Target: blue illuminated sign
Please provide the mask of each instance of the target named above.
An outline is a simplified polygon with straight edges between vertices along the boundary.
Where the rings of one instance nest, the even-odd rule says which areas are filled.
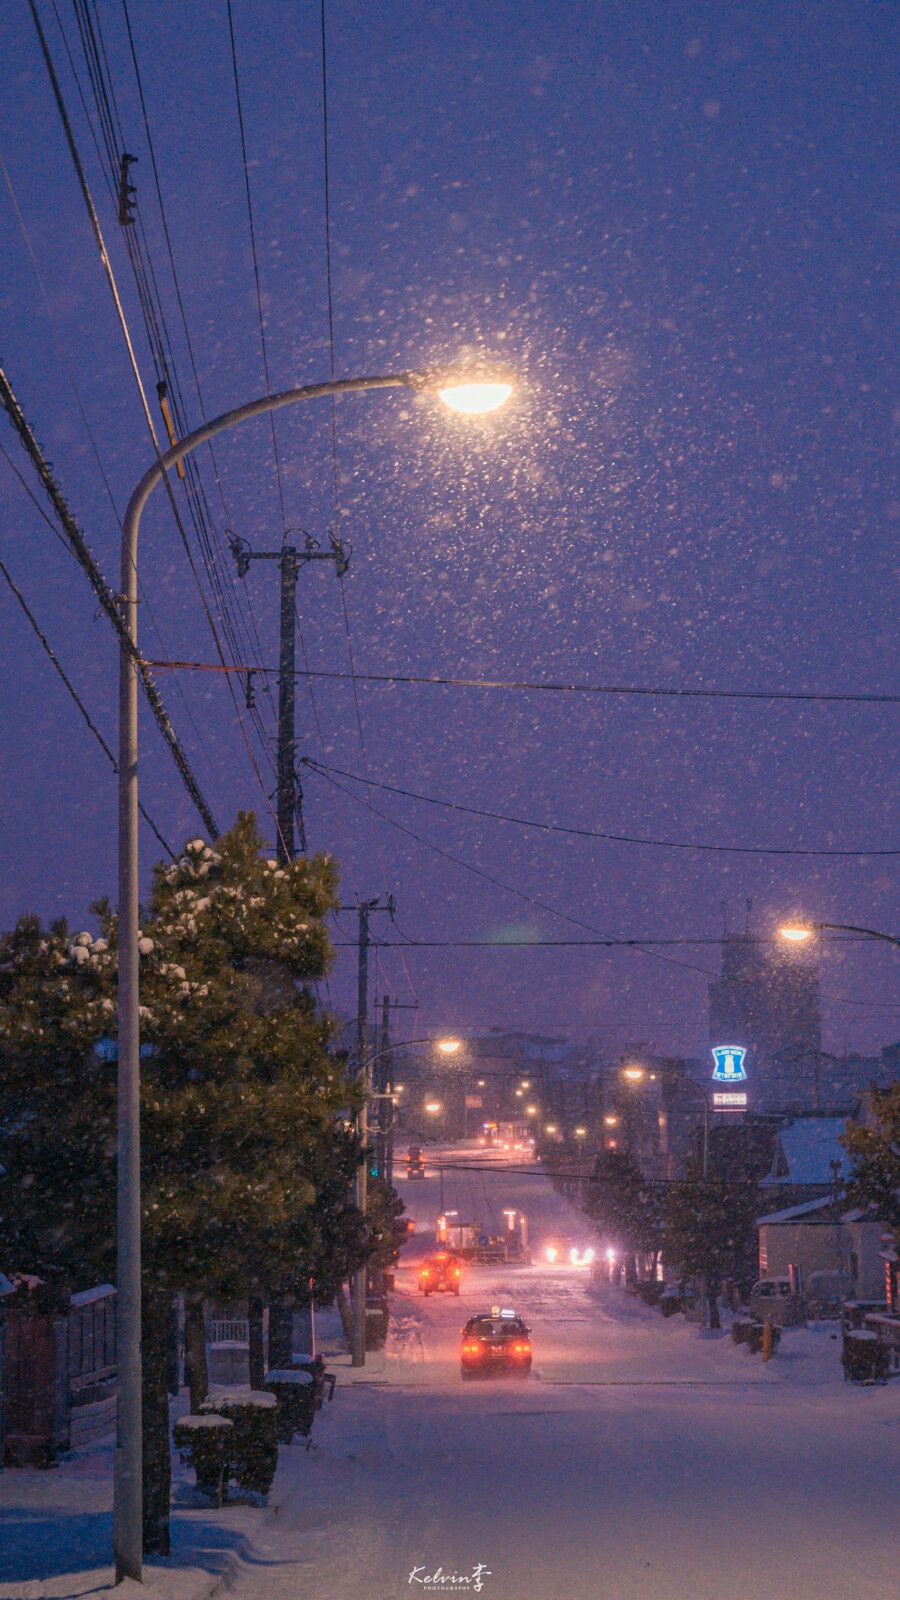
[[[744,1064],[747,1049],[730,1045],[713,1048],[712,1053],[715,1065],[713,1075],[714,1081],[725,1082],[745,1081],[747,1076]]]

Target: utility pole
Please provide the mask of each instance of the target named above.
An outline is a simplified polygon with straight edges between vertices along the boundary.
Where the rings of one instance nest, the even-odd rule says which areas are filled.
[[[357,908],[359,921],[358,944],[357,1067],[357,1071],[365,1098],[369,1089],[367,1067],[369,913],[380,904],[378,898],[358,904]],[[353,1339],[351,1358],[353,1367],[365,1366],[365,1338],[367,1271],[365,1263],[354,1276],[352,1287]],[[358,1165],[356,1181],[356,1205],[364,1217],[367,1209],[367,1157]],[[367,1101],[364,1097],[357,1124],[361,1144],[365,1149],[368,1134],[367,1119]]]
[[[391,1176],[388,1172],[388,1139],[393,1126],[394,1103],[388,1096],[393,1074],[392,1060],[388,1050],[390,1039],[390,997],[385,993],[382,1004],[381,1035],[378,1060],[373,1075],[373,1089],[378,1097],[376,1117],[377,1128],[374,1169],[380,1177],[391,1181]]]
[[[295,703],[296,589],[300,567],[312,561],[334,561],[337,577],[342,577],[349,567],[349,554],[340,540],[330,536],[330,550],[322,551],[311,535],[306,535],[303,550],[285,543],[279,551],[253,552],[247,541],[236,536],[230,540],[239,578],[246,578],[251,560],[277,561],[280,573],[280,636],[278,688],[277,793],[276,807],[277,829],[276,853],[280,866],[288,864],[296,856],[294,822],[297,818],[300,852],[307,852],[302,807],[302,791],[297,778],[295,752]],[[247,671],[247,705],[253,704],[252,670]]]
[[[839,1290],[842,1301],[845,1293],[845,1281],[843,1235],[843,1225],[839,1210],[842,1181],[842,1163],[840,1159],[829,1160],[829,1165],[832,1173],[833,1195],[833,1201],[835,1213],[835,1232],[839,1269]]]

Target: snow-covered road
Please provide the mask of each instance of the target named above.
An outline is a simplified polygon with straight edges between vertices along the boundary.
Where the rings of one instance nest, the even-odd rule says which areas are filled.
[[[649,1311],[614,1291],[592,1289],[585,1274],[569,1268],[482,1268],[469,1271],[461,1298],[416,1294],[416,1265],[433,1240],[422,1231],[437,1213],[437,1179],[401,1185],[418,1226],[397,1279],[397,1327],[386,1352],[371,1359],[363,1375],[340,1363],[341,1391],[275,1520],[266,1525],[266,1556],[276,1565],[257,1569],[241,1593],[249,1600],[328,1596],[328,1600],[384,1600],[473,1589],[445,1581],[428,1590],[419,1577],[469,1577],[479,1563],[486,1600],[785,1600],[888,1600],[897,1590],[896,1486],[900,1478],[900,1398],[896,1389],[862,1390],[842,1384],[837,1344],[826,1327],[785,1336],[778,1358],[767,1366],[730,1342]],[[462,1386],[458,1374],[458,1329],[471,1310],[500,1302],[516,1307],[532,1327],[536,1371],[528,1384],[512,1379]],[[445,1174],[444,1205],[467,1216],[475,1199],[480,1218],[511,1204],[527,1211],[534,1241],[562,1230],[578,1238],[583,1225],[543,1178],[495,1172]]]
[[[863,1389],[842,1383],[838,1343],[828,1326],[788,1332],[771,1364],[676,1317],[668,1321],[614,1290],[592,1288],[584,1271],[543,1265],[470,1269],[461,1296],[421,1297],[416,1288],[418,1262],[432,1245],[440,1184],[432,1174],[423,1182],[398,1181],[417,1226],[397,1277],[396,1319],[387,1348],[354,1372],[345,1353],[328,1357],[339,1378],[338,1394],[316,1422],[314,1449],[284,1449],[268,1512],[237,1505],[215,1512],[181,1503],[172,1518],[176,1552],[235,1546],[249,1536],[255,1556],[243,1560],[232,1591],[243,1600],[414,1600],[424,1594],[480,1594],[488,1600],[891,1600],[900,1585],[896,1511],[900,1464],[900,1387]],[[527,1212],[533,1242],[561,1233],[587,1239],[583,1224],[540,1172],[444,1172],[444,1205],[494,1228],[505,1205]],[[500,1302],[516,1307],[531,1325],[536,1367],[529,1382],[509,1378],[462,1386],[457,1357],[460,1325],[471,1311]],[[7,1474],[0,1481],[0,1502],[20,1505],[37,1538],[50,1540],[38,1508],[56,1474]],[[60,1550],[52,1586],[0,1585],[0,1596],[82,1594],[92,1584],[71,1582]],[[187,1596],[171,1567],[155,1577],[163,1593]],[[56,1488],[83,1504],[63,1467]]]

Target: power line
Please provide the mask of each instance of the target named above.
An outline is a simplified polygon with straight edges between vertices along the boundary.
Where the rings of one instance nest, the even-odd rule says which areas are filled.
[[[99,730],[93,722],[85,706],[61,665],[36,619],[1,558],[0,570],[45,651],[88,727],[108,759],[115,773],[119,770],[116,760]],[[176,859],[174,853],[141,802],[139,800],[137,808],[172,861]]]
[[[103,610],[118,636],[120,643],[134,664],[157,724],[169,748],[185,786],[204,823],[214,838],[218,836],[218,828],[184,751],[173,729],[167,712],[146,663],[132,640],[119,609],[117,597],[109,588],[70,510],[14,394],[4,371],[0,367],[0,399],[63,527],[72,551],[85,572]]]
[[[271,393],[265,326],[262,304],[260,276],[249,172],[233,19],[232,0],[227,0],[227,15],[242,158],[246,202],[248,217],[258,316],[266,391],[267,396]],[[286,515],[281,472],[274,417],[271,411],[269,417],[283,530],[286,529]]]
[[[121,532],[121,520],[112,490],[67,353],[56,326],[54,314],[38,261],[6,162],[0,150],[0,166],[40,291],[56,346],[75,400],[76,405],[116,523]],[[139,579],[140,596],[150,625],[161,647],[165,648],[161,630],[152,608],[143,582]],[[203,737],[197,725],[183,691],[179,685],[178,692],[186,714],[199,740],[203,745]],[[30,497],[34,499],[17,470],[10,461],[12,469]],[[56,534],[55,526],[50,521],[50,526]]]
[[[393,941],[372,937],[372,944],[379,948],[414,949],[471,948],[522,948],[527,949],[550,948],[632,948],[644,949],[653,946],[720,945],[721,939],[706,937],[683,937],[652,939],[628,939],[602,938],[575,940],[540,939],[536,940],[493,938],[476,940],[454,939],[425,940],[415,939]],[[346,946],[356,948],[356,942],[348,939]]]
[[[118,204],[118,215],[134,277],[149,347],[158,380],[165,382],[174,371],[172,346],[136,198],[123,206],[123,194],[114,187],[119,148],[124,146],[124,137],[98,19],[96,31],[85,0],[73,0],[84,56],[105,143],[110,171],[105,168],[93,124],[58,11],[54,0],[54,8],[69,63],[104,176],[114,205]],[[184,473],[188,506],[214,599],[217,603],[226,638],[233,637],[237,655],[237,645],[222,582],[221,573],[206,526],[207,517],[212,525],[208,503],[194,461],[188,461]],[[162,474],[169,502],[221,665],[226,665],[222,646],[198,572],[168,474]],[[100,228],[47,49],[44,53],[95,234],[102,247]],[[157,459],[161,463],[157,438],[106,252],[100,248],[128,347],[145,417]],[[249,759],[267,806],[271,805],[229,677],[229,693]],[[173,399],[180,408],[181,393],[176,374]],[[258,726],[258,712],[254,720],[264,749],[266,745],[265,731]],[[144,247],[131,226],[135,216],[139,224]],[[122,171],[129,157],[122,155]],[[125,214],[131,208],[134,218]]]
[[[445,809],[560,835],[659,848],[710,853],[733,853],[768,856],[829,857],[900,857],[900,849],[831,849],[729,845],[676,841],[617,834],[540,821],[450,801],[374,780],[333,767],[331,771],[354,782]],[[314,768],[319,765],[311,758],[304,758],[304,762]]]
[[[581,684],[520,680],[500,680],[391,673],[378,674],[355,671],[351,673],[304,668],[295,675],[318,679],[408,685],[474,688],[478,689],[614,696],[666,697],[697,699],[900,705],[900,695],[842,692],[708,690],[616,685]],[[156,664],[189,670],[217,670],[214,664],[183,661]],[[273,666],[255,669],[270,675],[278,672]]]
[[[320,0],[323,161],[323,186],[330,376],[333,382],[335,375],[334,309],[331,234],[329,147],[328,90],[326,25],[326,0]],[[368,774],[368,759],[359,696],[345,585],[342,571],[338,566],[337,571],[340,588],[341,604],[359,740],[364,771]],[[331,395],[331,441],[332,469],[335,515],[335,537],[339,542],[341,533],[341,514],[337,446],[336,396]],[[374,807],[369,804],[377,852],[386,896],[388,892],[384,855]],[[400,960],[409,990],[414,1001],[418,999],[405,958],[401,952]]]
[[[378,815],[392,827],[409,836],[425,847],[470,873],[513,895],[529,904],[573,925],[604,938],[609,937],[604,932],[497,878],[472,863],[454,855],[433,843],[382,811],[377,811]],[[648,949],[642,952],[653,959],[678,966],[685,970],[696,971],[707,977],[716,976],[707,969],[663,955],[656,951]],[[339,784],[327,769],[324,774],[333,788],[338,788],[362,806],[367,803]]]
[[[206,409],[175,260],[174,250],[163,197],[162,186],[127,0],[123,0],[123,10],[162,228],[165,241],[172,281],[201,417],[205,419]],[[239,618],[242,614],[242,604],[246,604],[249,632],[245,623],[244,629],[257,663],[261,662],[262,646],[249,592],[245,586],[237,587],[229,561],[222,562],[211,538],[210,553],[221,584],[221,616],[224,624],[228,610],[226,592]],[[207,448],[226,523],[232,522],[213,444],[209,440]],[[249,708],[260,741],[272,761],[271,742],[259,713]],[[178,377],[173,360],[172,369],[176,390],[176,421],[184,434],[187,430],[186,421],[178,417],[178,409],[184,410]],[[195,471],[202,491],[199,463],[194,456],[184,464],[188,473]],[[218,537],[214,519],[207,504],[209,520],[213,535]],[[268,683],[266,689],[270,713],[274,714]],[[135,199],[136,216],[142,217],[137,195]],[[173,343],[169,337],[170,352]],[[233,656],[238,653],[235,645]]]

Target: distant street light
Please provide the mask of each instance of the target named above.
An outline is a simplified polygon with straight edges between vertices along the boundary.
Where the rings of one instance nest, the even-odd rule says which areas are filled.
[[[459,1050],[461,1042],[457,1039],[453,1038],[444,1038],[436,1041],[437,1049],[444,1054],[452,1054]]]
[[[853,925],[816,921],[806,923],[786,924],[777,929],[779,937],[788,942],[799,943],[809,940],[818,931],[840,931],[853,933],[869,938],[889,943],[896,946],[900,944],[900,938],[879,931]]]
[[[537,1114],[538,1108],[532,1105],[526,1107],[526,1114],[530,1116]]]
[[[618,1125],[619,1119],[616,1115],[607,1115],[603,1117],[605,1125],[609,1127],[614,1127]]]
[[[546,1134],[551,1135],[555,1134],[557,1132],[557,1128],[555,1124],[546,1125],[545,1130]]]
[[[127,635],[120,648],[118,774],[118,960],[117,1301],[118,1396],[113,1498],[113,1539],[116,1580],[142,1581],[142,1413],[140,1162],[140,1013],[138,959],[139,925],[137,651],[138,532],[143,509],[154,488],[167,473],[202,444],[231,427],[304,400],[370,390],[402,387],[438,395],[449,408],[472,415],[489,413],[510,398],[515,381],[509,373],[481,360],[464,366],[335,380],[298,387],[246,403],[200,426],[156,458],[131,495],[122,524],[120,602]]]
[[[440,1102],[426,1102],[424,1108],[428,1113],[435,1114],[440,1113],[442,1107]]]
[[[633,1082],[640,1081],[645,1075],[643,1067],[635,1065],[623,1068],[623,1076]]]
[[[576,1137],[582,1137],[586,1136],[587,1130],[583,1127],[577,1127],[573,1130]]]

